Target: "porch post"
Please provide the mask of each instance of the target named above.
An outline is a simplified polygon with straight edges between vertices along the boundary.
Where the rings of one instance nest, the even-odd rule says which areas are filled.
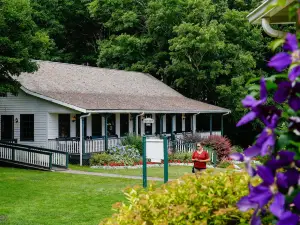
[[[115,116],[115,122],[116,126],[115,130],[116,128],[116,133],[118,136],[119,139],[120,137],[120,121],[121,123],[120,118],[120,113],[116,113]]]
[[[138,136],[138,131],[139,133],[138,126],[138,116],[135,116],[135,124],[136,136]]]
[[[154,119],[154,123],[152,125],[152,135],[154,135],[156,131],[156,114],[153,113],[152,116],[153,121]]]
[[[136,116],[137,115],[133,114],[131,116],[133,124],[133,134],[136,134],[137,133],[136,128]]]
[[[171,126],[172,124],[171,129],[171,139],[174,140],[175,140],[175,134],[174,133],[176,125],[176,116],[177,115],[173,114],[170,116],[172,117],[172,121]]]
[[[166,132],[166,114],[164,114],[163,117],[163,132]]]
[[[210,114],[210,135],[212,135],[212,114]]]
[[[182,132],[185,132],[185,114],[182,114],[181,118],[182,122]]]
[[[224,135],[223,130],[224,129],[223,126],[223,113],[221,116],[221,136],[223,136]]]
[[[192,133],[195,134],[196,132],[196,115],[195,113],[192,117]]]
[[[108,137],[107,122],[108,114],[104,114],[105,126],[104,124],[105,134],[105,149],[107,152],[108,148]]]
[[[84,135],[85,125],[85,121],[82,117],[82,131],[81,129],[82,137],[82,154],[85,154],[85,139]]]

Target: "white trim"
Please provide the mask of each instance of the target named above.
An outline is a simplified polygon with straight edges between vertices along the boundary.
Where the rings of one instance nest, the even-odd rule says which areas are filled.
[[[261,18],[266,17],[272,17],[284,8],[294,2],[296,0],[287,0],[286,5],[282,7],[283,6],[279,6],[269,9],[271,10],[266,11],[268,7],[272,4],[278,3],[276,2],[279,0],[267,0],[264,2],[258,7],[249,14],[248,13],[247,18],[251,24],[261,24]],[[292,24],[295,22],[283,22],[281,23],[276,23],[279,24]]]
[[[50,102],[56,103],[56,104],[64,106],[80,112],[85,113],[87,112],[86,109],[81,108],[67,103],[65,103],[61,101],[48,97],[45,96],[31,91],[22,86],[21,89],[21,90],[30,95],[46,100]]]

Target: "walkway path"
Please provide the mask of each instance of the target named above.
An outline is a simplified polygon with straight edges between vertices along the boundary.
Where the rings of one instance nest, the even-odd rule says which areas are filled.
[[[110,177],[122,178],[129,179],[141,179],[142,181],[143,177],[141,176],[130,176],[126,175],[112,174],[106,173],[90,172],[75,170],[67,169],[69,170],[65,170],[57,171],[55,172],[64,173],[72,174],[89,175],[95,176]],[[163,178],[151,177],[147,177],[147,180],[158,181],[164,181],[164,179]],[[169,179],[169,181],[173,180],[174,179]]]

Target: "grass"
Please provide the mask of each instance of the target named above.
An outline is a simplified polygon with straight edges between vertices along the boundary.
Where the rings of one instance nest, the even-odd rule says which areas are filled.
[[[125,175],[136,176],[142,176],[142,168],[134,169],[110,169],[92,168],[85,166],[80,167],[79,165],[69,165],[69,169],[85,171],[92,172],[106,173],[115,174]],[[169,178],[171,179],[175,179],[180,177],[188,173],[191,174],[192,172],[192,166],[169,166]],[[164,168],[162,167],[150,167],[148,168],[147,169],[147,176],[152,177],[164,178]],[[217,172],[226,170],[227,169],[219,168],[215,168],[213,169]]]
[[[83,166],[81,167],[77,165],[69,165],[69,168],[75,170],[87,171],[92,172],[107,173],[124,175],[137,176],[142,176],[142,168],[134,169],[107,169],[95,168],[91,168],[87,166]],[[171,179],[175,179],[180,177],[188,173],[192,173],[192,166],[170,166],[169,169],[169,178]],[[162,167],[148,167],[147,170],[147,176],[152,177],[164,178],[164,168]]]
[[[0,167],[0,224],[7,225],[53,225],[58,224],[71,225],[96,225],[103,219],[112,215],[112,205],[117,202],[125,201],[125,197],[121,191],[128,186],[141,185],[142,181],[136,180],[111,178],[82,175],[77,175],[31,170]]]

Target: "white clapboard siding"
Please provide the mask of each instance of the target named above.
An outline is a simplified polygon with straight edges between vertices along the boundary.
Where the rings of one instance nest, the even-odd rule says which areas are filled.
[[[54,135],[55,130],[58,132],[58,128],[56,130],[56,125],[58,126],[58,122],[57,118],[52,114],[65,113],[76,113],[75,111],[59,105],[38,98],[27,94],[20,90],[19,94],[16,96],[7,93],[7,97],[0,97],[0,115],[14,115],[14,121],[17,117],[19,123],[14,123],[14,138],[18,139],[18,143],[36,146],[41,147],[46,147],[47,145],[48,135]],[[34,114],[34,142],[20,142],[20,114]],[[52,125],[49,128],[49,122]],[[56,133],[56,138],[57,136],[58,133]],[[48,133],[48,128],[50,129]]]

